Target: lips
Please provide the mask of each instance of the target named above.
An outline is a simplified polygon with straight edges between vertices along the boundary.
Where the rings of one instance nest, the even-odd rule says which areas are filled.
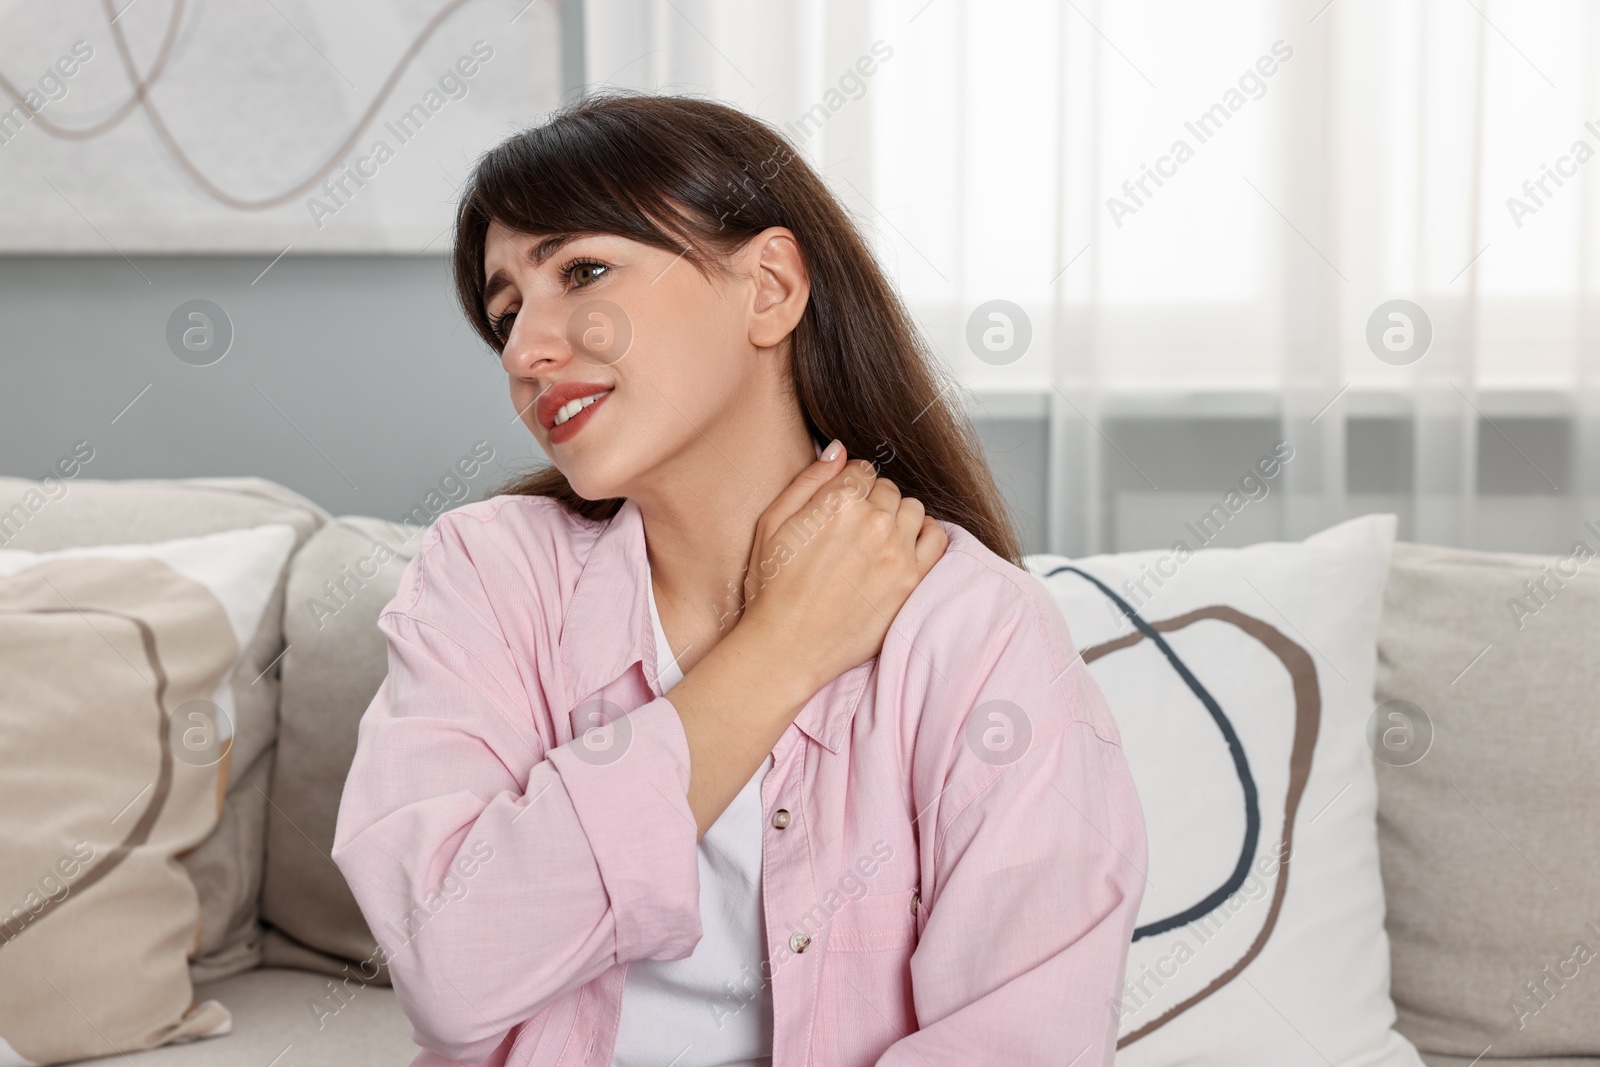
[[[575,381],[556,384],[540,396],[535,408],[536,418],[549,434],[552,443],[559,444],[573,437],[589,419],[610,393],[612,387],[601,383]],[[598,397],[558,425],[557,420],[563,408],[590,397]]]

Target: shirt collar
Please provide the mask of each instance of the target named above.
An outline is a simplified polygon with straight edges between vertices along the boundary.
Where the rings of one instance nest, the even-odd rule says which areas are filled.
[[[649,609],[649,571],[642,519],[636,502],[628,499],[611,519],[600,526],[569,601],[559,642],[570,708],[602,689],[638,664],[654,692],[659,686],[655,640]],[[793,721],[802,732],[832,752],[839,751],[876,660],[869,660],[837,677],[811,698]]]

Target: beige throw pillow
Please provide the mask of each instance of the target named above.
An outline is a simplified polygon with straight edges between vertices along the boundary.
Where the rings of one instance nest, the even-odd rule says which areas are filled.
[[[313,502],[276,483],[253,477],[106,480],[86,479],[79,473],[54,482],[0,477],[0,549],[47,552],[109,544],[155,543],[277,523],[292,526],[299,546],[330,517]],[[285,647],[282,626],[284,577],[234,672],[233,696],[236,708],[227,797],[216,829],[181,860],[200,895],[201,946],[190,963],[191,980],[199,984],[250,969],[261,963],[263,934],[259,911],[264,863],[269,784],[279,705],[278,663]]]
[[[1600,1063],[1600,780],[1600,524],[1592,524],[1562,557],[1527,556],[1397,544],[1384,602],[1377,677],[1378,719],[1392,747],[1377,750],[1378,822],[1399,1027],[1434,1064]]]
[[[295,537],[291,527],[279,524],[157,544],[75,549],[45,554],[0,550],[0,792],[0,1019],[0,1064],[44,1064],[119,1053],[228,1031],[231,1016],[216,1002],[193,1003],[188,964],[200,941],[198,894],[180,859],[215,828],[227,784],[233,736],[232,675],[276,585]]]

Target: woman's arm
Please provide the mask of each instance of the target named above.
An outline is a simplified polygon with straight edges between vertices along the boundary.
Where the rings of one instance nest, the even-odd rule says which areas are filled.
[[[1142,814],[1113,719],[1053,605],[1042,597],[969,611],[966,655],[944,659],[943,676],[922,658],[924,680],[908,683],[908,698],[926,702],[912,770],[913,804],[922,815],[922,930],[910,963],[918,1030],[888,1049],[878,1067],[921,1067],[980,1063],[1110,1065],[1115,1049],[1119,998],[1128,948],[1143,890],[1147,856]],[[950,645],[923,635],[928,650]]]
[[[689,768],[682,730],[672,706],[659,698],[630,713],[631,743],[621,759],[602,765],[585,759],[581,740],[555,745],[539,684],[525,685],[464,552],[441,545],[419,559],[407,581],[439,582],[449,588],[448,612],[431,589],[411,611],[387,610],[378,623],[389,640],[389,672],[361,723],[358,747],[343,794],[332,854],[379,943],[419,1044],[452,1060],[476,1061],[488,1057],[511,1029],[621,960],[684,957],[701,936],[694,823],[685,799]],[[436,526],[445,540],[460,536],[446,516]]]

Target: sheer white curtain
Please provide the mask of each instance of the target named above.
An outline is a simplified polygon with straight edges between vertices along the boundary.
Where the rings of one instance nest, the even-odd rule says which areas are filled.
[[[1409,537],[1443,544],[1479,541],[1478,442],[1520,414],[1566,418],[1576,437],[1563,470],[1546,470],[1508,436],[1541,492],[1492,504],[1502,527],[1524,512],[1577,533],[1581,520],[1600,518],[1600,325],[1596,318],[1600,128],[1600,10],[1580,0],[1251,0],[1198,4],[1175,0],[899,0],[749,3],[744,0],[588,0],[589,82],[712,94],[785,126],[867,227],[918,318],[957,378],[979,402],[1001,394],[1050,416],[1049,547],[1071,553],[1107,548],[1103,471],[1123,458],[1105,423],[1125,411],[1195,413],[1223,403],[1272,414],[1297,453],[1282,475],[1282,533],[1298,538],[1351,511],[1344,464],[1350,418],[1366,413],[1404,415],[1410,422]],[[973,311],[995,299],[1023,308],[1032,338],[1022,355],[981,353],[967,341]],[[1431,326],[1431,346],[1380,358],[1368,341],[1369,319],[1390,300],[1414,303]],[[1426,332],[1420,316],[1402,308],[1403,319],[1378,316],[1397,343]]]

